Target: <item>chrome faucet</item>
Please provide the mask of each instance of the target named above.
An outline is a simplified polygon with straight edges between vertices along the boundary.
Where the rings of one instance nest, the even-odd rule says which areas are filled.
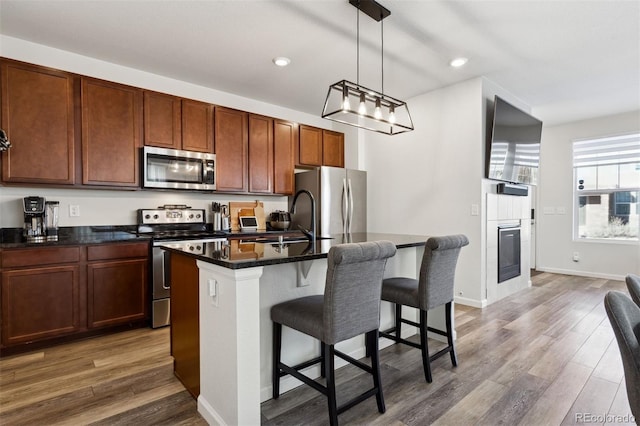
[[[315,199],[310,191],[302,189],[296,192],[291,205],[290,212],[292,215],[295,213],[296,203],[299,196],[304,193],[308,195],[311,203],[311,226],[309,230],[305,229],[298,225],[298,227],[309,240],[311,241],[315,240],[316,236],[316,206]]]

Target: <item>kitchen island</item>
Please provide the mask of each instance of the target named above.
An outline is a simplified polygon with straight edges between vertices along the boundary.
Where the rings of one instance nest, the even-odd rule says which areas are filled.
[[[260,425],[260,403],[271,397],[271,332],[270,307],[280,302],[309,295],[323,293],[327,266],[327,254],[331,247],[341,243],[386,240],[392,241],[399,250],[387,263],[385,276],[417,276],[427,236],[374,233],[356,233],[308,242],[258,242],[254,239],[231,240],[227,243],[207,243],[203,254],[196,254],[169,247],[172,266],[175,262],[195,264],[198,270],[197,295],[199,350],[199,380],[198,411],[211,424]],[[318,355],[319,344],[310,337],[285,329],[283,333],[283,359],[294,364]],[[340,350],[356,358],[364,357],[364,339],[359,336],[339,344]],[[381,311],[381,326],[392,326],[392,306],[384,301]],[[193,283],[172,281],[172,300],[178,300],[181,289],[194,288]],[[286,391],[300,385],[297,380],[287,376],[281,380],[281,392]],[[314,366],[304,372],[315,378],[320,375],[319,366]],[[182,273],[172,279],[177,280],[190,275]],[[381,345],[390,345],[391,341],[383,339]],[[172,324],[182,319],[172,316]],[[406,328],[409,334],[416,332]]]

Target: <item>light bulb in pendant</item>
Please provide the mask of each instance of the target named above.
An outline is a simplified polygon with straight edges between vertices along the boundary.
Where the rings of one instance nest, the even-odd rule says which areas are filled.
[[[377,120],[378,119],[382,118],[381,103],[380,98],[376,98],[375,105],[374,116]]]
[[[348,112],[350,109],[350,104],[348,94],[348,88],[345,86],[343,86],[343,99],[342,108],[344,112]]]
[[[395,106],[392,104],[389,109],[389,123],[394,124],[396,123]]]
[[[359,107],[358,111],[360,115],[366,115],[367,111],[366,108],[365,99],[365,95],[366,94],[362,93],[360,95],[360,100]]]

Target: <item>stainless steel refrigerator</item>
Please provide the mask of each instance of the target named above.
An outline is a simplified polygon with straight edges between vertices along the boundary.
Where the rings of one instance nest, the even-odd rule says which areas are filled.
[[[366,210],[367,206],[367,179],[365,171],[323,166],[310,171],[300,172],[295,174],[296,191],[306,189],[312,193],[316,201],[316,228],[317,236],[328,237],[333,234],[340,234],[366,232],[367,228]],[[297,200],[296,211],[292,218],[292,229],[298,229],[298,225],[306,229],[310,229],[311,206],[310,201],[303,195]],[[289,203],[293,202],[291,197]]]

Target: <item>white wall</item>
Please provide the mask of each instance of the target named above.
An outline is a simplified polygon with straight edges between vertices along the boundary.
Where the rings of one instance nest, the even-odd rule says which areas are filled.
[[[640,131],[640,110],[626,113],[543,128],[541,148],[540,184],[537,195],[538,200],[536,220],[537,234],[537,250],[536,255],[537,269],[552,272],[616,279],[620,279],[629,273],[640,274],[640,243],[620,243],[585,241],[573,241],[573,188],[572,141],[576,139],[592,138]],[[564,208],[565,214],[544,214],[544,208],[553,208],[554,212]],[[580,262],[573,262],[572,257],[574,252],[579,252]]]
[[[481,253],[484,245],[481,231],[482,215],[471,216],[471,204],[482,205],[483,152],[484,148],[482,102],[482,78],[477,78],[407,100],[415,127],[415,131],[390,137],[370,132],[366,133],[364,140],[365,150],[364,161],[368,172],[368,227],[370,231],[406,234],[443,235],[463,232],[469,238],[470,244],[461,251],[456,276],[456,296],[477,302],[484,298],[484,283]]]
[[[181,81],[56,49],[11,37],[0,35],[0,56],[106,80],[211,103],[328,129],[345,132],[345,163],[347,167],[358,168],[360,161],[357,129],[323,119],[318,115],[313,115],[250,99]],[[265,201],[265,213],[277,209],[286,209],[286,197],[276,196],[269,197],[247,196],[232,196],[221,194],[206,194],[153,191],[129,191],[86,189],[55,189],[51,188],[0,186],[0,227],[22,227],[20,199],[29,195],[42,195],[48,199],[61,201],[61,210],[60,226],[107,225],[135,224],[135,211],[139,208],[150,208],[167,203],[185,203],[196,208],[207,208],[211,201],[235,201],[260,199]],[[80,204],[81,216],[72,218],[68,216],[68,204]],[[325,99],[319,99],[319,108]]]

